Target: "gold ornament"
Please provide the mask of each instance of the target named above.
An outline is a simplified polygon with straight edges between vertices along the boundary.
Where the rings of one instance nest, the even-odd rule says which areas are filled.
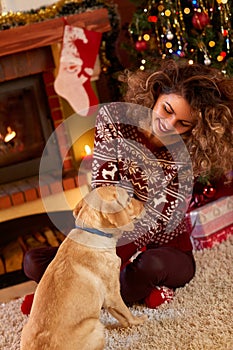
[[[209,43],[209,45],[211,48],[215,46],[216,44],[212,39]]]
[[[172,43],[171,42],[167,42],[165,45],[166,47],[170,49],[171,47],[172,49]]]
[[[171,17],[171,12],[168,8],[166,11],[165,9],[165,16],[169,17],[170,15]]]

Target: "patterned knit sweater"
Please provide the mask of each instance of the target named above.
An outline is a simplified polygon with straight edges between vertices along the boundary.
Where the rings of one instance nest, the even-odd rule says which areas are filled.
[[[140,119],[150,117],[150,112],[146,109],[141,110],[136,108],[131,111],[132,104],[122,103],[111,103],[101,107],[96,119],[96,124],[94,150],[92,169],[92,188],[107,185],[114,185],[124,187],[130,195],[145,203],[145,214],[141,220],[135,223],[135,228],[133,232],[124,232],[118,243],[117,252],[123,261],[127,260],[137,251],[144,247],[150,248],[164,246],[171,246],[184,251],[192,250],[188,229],[186,224],[185,215],[192,192],[192,170],[188,153],[182,139],[172,145],[156,149],[151,145],[139,126]],[[136,119],[133,114],[137,115]]]

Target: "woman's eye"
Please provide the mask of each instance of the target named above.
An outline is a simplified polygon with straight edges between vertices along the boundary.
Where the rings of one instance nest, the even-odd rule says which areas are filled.
[[[172,114],[173,112],[170,108],[165,105],[164,104],[164,109],[168,114]]]
[[[184,121],[182,121],[180,122],[182,126],[186,127],[190,127],[193,125],[191,123]]]

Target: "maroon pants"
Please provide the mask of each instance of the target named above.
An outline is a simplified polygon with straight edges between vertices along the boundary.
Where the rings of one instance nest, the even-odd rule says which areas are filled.
[[[123,300],[127,303],[139,302],[149,295],[152,290],[155,286],[165,286],[173,289],[184,286],[187,283],[194,277],[195,271],[195,263],[192,252],[183,252],[177,249],[170,247],[162,247],[160,248],[149,249],[142,253],[131,263],[127,265],[121,272],[120,277],[121,293]],[[51,247],[45,248],[44,247],[30,250],[25,254],[24,261],[24,271],[27,276],[38,283],[48,265],[55,256],[58,248]]]

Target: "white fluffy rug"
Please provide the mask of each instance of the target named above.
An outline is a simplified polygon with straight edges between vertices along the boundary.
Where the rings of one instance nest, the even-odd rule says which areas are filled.
[[[131,308],[132,312],[136,314],[148,314],[148,321],[142,326],[136,326],[124,329],[117,326],[116,321],[107,312],[103,311],[101,315],[101,320],[106,326],[106,350],[211,350],[233,350],[233,322],[232,318],[233,302],[233,235],[227,241],[217,245],[211,249],[195,252],[197,267],[197,272],[195,278],[186,286],[177,290],[173,301],[154,310],[146,308],[142,306],[136,306]],[[0,305],[0,350],[19,350],[20,335],[23,325],[28,318],[22,314],[20,310],[22,299],[18,299],[5,304]]]

